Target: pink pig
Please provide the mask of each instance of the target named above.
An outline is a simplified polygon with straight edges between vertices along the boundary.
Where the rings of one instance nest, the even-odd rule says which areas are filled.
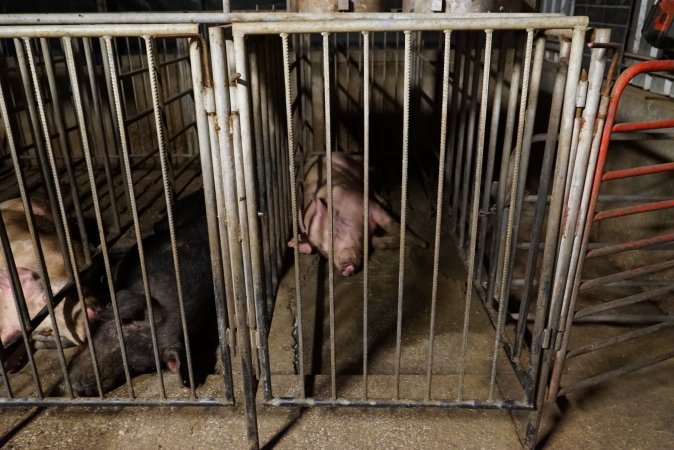
[[[333,250],[335,267],[344,277],[348,277],[360,270],[365,253],[363,245],[364,231],[363,214],[364,208],[363,185],[363,166],[344,153],[332,153]],[[299,251],[303,253],[312,253],[314,248],[318,248],[323,256],[328,257],[328,221],[329,217],[327,205],[327,168],[325,155],[321,154],[312,157],[307,161],[303,186],[303,215],[300,219]],[[375,249],[395,248],[399,246],[400,224],[374,200],[368,199],[369,209],[368,226],[370,241]],[[428,245],[410,232],[410,236],[421,248]],[[374,236],[375,232],[379,227],[387,234],[383,236]],[[288,241],[288,246],[294,247],[295,239]]]

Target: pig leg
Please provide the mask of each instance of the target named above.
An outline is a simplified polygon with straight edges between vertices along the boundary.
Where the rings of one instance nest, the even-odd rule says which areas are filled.
[[[400,225],[390,214],[374,201],[369,201],[370,223],[371,230],[377,226],[381,227],[387,234],[386,236],[374,236],[372,239],[372,244],[375,249],[383,249],[398,248],[400,244]],[[406,237],[409,241],[422,248],[427,248],[428,244],[409,229]]]

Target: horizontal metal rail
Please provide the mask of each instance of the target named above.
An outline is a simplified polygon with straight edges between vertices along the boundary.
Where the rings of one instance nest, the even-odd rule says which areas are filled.
[[[674,208],[674,200],[666,200],[664,201],[647,203],[625,207],[602,211],[595,214],[593,220],[596,221],[636,214],[661,210],[663,209]]]
[[[76,25],[69,24],[57,25],[32,25],[0,26],[0,38],[49,38],[102,36],[117,37],[146,36],[161,37],[168,37],[198,35],[199,29],[197,25],[189,24],[147,24],[137,25],[116,23],[118,24]]]
[[[567,358],[571,358],[576,357],[598,350],[611,347],[615,345],[655,333],[655,332],[674,326],[674,322],[661,322],[645,328],[641,328],[600,341],[590,343],[590,344],[578,347],[568,352]]]
[[[0,25],[55,25],[121,24],[182,24],[186,23],[197,24],[224,24],[232,22],[272,22],[292,20],[330,20],[343,19],[352,20],[356,19],[381,20],[391,21],[415,19],[436,19],[440,16],[436,13],[415,13],[411,14],[399,13],[298,13],[276,12],[250,12],[224,13],[220,11],[210,11],[206,12],[183,12],[149,13],[126,12],[116,13],[91,13],[75,14],[61,13],[39,14],[0,14]],[[555,18],[566,17],[561,14],[510,13],[506,16],[520,19],[538,17]],[[451,17],[457,17],[467,19],[484,16],[484,14],[462,14]]]
[[[674,163],[664,163],[661,164],[625,169],[610,171],[605,172],[602,177],[602,181],[606,181],[651,174],[660,173],[674,170]]]
[[[612,131],[614,133],[621,133],[644,130],[660,129],[669,128],[674,128],[674,119],[667,119],[663,120],[649,121],[640,122],[636,122],[622,123],[614,125]]]
[[[674,242],[674,232],[642,239],[616,244],[607,244],[606,246],[588,251],[586,258],[591,258],[609,255],[626,251],[642,249],[643,248]]]
[[[360,19],[342,16],[334,16],[325,20],[318,19],[309,21],[292,20],[273,22],[236,22],[232,24],[232,31],[237,34],[279,34],[353,32],[357,32],[447,30],[470,30],[481,31],[486,29],[505,30],[517,30],[559,28],[587,27],[588,17],[551,16],[543,15],[489,14],[481,15],[450,16],[427,18],[420,18],[416,16],[409,16],[409,20],[378,20],[374,17],[368,17]]]
[[[149,399],[107,398],[103,399],[97,398],[68,398],[48,397],[43,399],[31,397],[25,398],[14,398],[10,400],[4,398],[0,398],[0,407],[31,407],[48,406],[71,407],[113,406],[120,407],[125,407],[129,406],[136,407],[159,406],[167,407],[182,406],[233,406],[235,403],[223,399],[208,397],[194,400],[169,398],[163,399]]]
[[[399,399],[395,400],[387,399],[365,399],[361,400],[345,399],[323,399],[278,397],[269,400],[264,403],[270,406],[301,406],[311,407],[316,406],[331,407],[335,406],[356,407],[424,407],[458,409],[481,409],[504,410],[532,410],[534,405],[519,401],[500,400],[491,402],[482,400],[460,401],[423,400],[425,401]]]

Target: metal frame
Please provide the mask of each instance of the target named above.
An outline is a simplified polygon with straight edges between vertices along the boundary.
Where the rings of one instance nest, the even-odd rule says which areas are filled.
[[[613,134],[674,127],[674,119],[629,123],[615,123],[621,95],[629,83],[639,74],[661,71],[674,72],[674,61],[649,61],[633,65],[618,77],[608,98],[608,91],[604,94],[596,134],[593,141],[589,167],[583,185],[583,197],[573,252],[573,261],[570,265],[570,274],[564,293],[564,302],[560,329],[563,335],[557,346],[549,394],[551,399],[663,361],[674,356],[672,351],[629,364],[585,380],[562,386],[561,381],[563,370],[568,359],[655,333],[672,325],[665,317],[651,317],[646,321],[654,324],[578,348],[569,351],[569,340],[573,324],[590,319],[614,322],[622,318],[634,323],[643,322],[644,317],[619,314],[600,317],[602,312],[655,298],[670,293],[673,288],[669,285],[577,310],[576,301],[583,290],[632,279],[641,275],[660,272],[673,266],[671,261],[648,265],[588,280],[581,280],[586,259],[609,256],[632,250],[643,250],[671,242],[671,233],[615,244],[605,244],[594,248],[590,243],[591,231],[597,222],[610,218],[666,209],[672,206],[672,200],[652,201],[648,198],[625,199],[630,202],[640,202],[635,205],[596,212],[602,197],[599,193],[603,182],[664,172],[672,170],[672,164],[662,164],[605,171],[605,164]],[[646,285],[648,281],[634,280],[634,286]]]
[[[556,323],[554,313],[558,314],[558,303],[550,304],[557,239],[545,239],[544,267],[537,301],[537,315],[531,344],[532,364],[526,368],[517,356],[523,350],[526,315],[519,319],[517,344],[509,344],[503,333],[512,274],[511,253],[516,247],[517,224],[524,199],[523,180],[526,179],[529,148],[533,140],[532,118],[535,116],[544,40],[537,39],[534,52],[534,28],[570,28],[567,33],[550,33],[560,35],[568,52],[564,62],[569,64],[568,70],[559,71],[550,129],[556,131],[547,138],[546,154],[550,155],[557,145],[557,161],[555,167],[554,190],[564,190],[573,135],[576,99],[586,21],[584,18],[563,18],[558,16],[514,17],[512,15],[484,14],[483,16],[436,18],[409,17],[411,20],[381,21],[378,17],[322,20],[316,16],[311,22],[300,17],[279,22],[234,22],[232,25],[234,52],[236,54],[237,93],[242,138],[241,159],[244,166],[252,166],[260,149],[252,138],[259,117],[253,117],[248,105],[251,98],[255,98],[255,77],[245,57],[257,42],[245,38],[256,35],[280,36],[282,46],[289,194],[290,204],[284,204],[287,215],[292,217],[292,235],[298,236],[298,216],[300,215],[296,188],[299,176],[295,171],[303,151],[295,139],[295,110],[301,102],[299,93],[293,93],[293,71],[299,71],[297,63],[293,63],[290,49],[291,39],[304,34],[321,34],[323,47],[323,105],[325,115],[325,141],[328,155],[331,151],[329,36],[337,33],[361,33],[365,80],[362,87],[366,101],[363,116],[365,157],[366,168],[368,160],[371,79],[371,36],[373,32],[404,32],[404,80],[403,85],[403,173],[401,211],[401,241],[406,239],[405,219],[409,118],[412,107],[409,96],[412,69],[412,34],[422,30],[444,31],[446,48],[443,69],[439,180],[455,168],[457,174],[464,172],[463,182],[456,177],[455,194],[461,192],[463,196],[472,191],[471,211],[458,207],[462,220],[468,227],[470,237],[462,245],[468,271],[459,392],[456,400],[433,400],[429,395],[433,376],[430,367],[432,367],[433,325],[430,334],[429,368],[426,400],[400,399],[399,383],[405,250],[401,245],[396,336],[395,396],[391,400],[368,397],[367,344],[363,342],[363,398],[339,398],[336,393],[333,243],[328,244],[328,289],[329,289],[330,344],[330,398],[317,398],[306,395],[307,372],[303,362],[302,288],[297,241],[295,241],[295,323],[297,324],[298,380],[301,393],[297,397],[273,396],[268,372],[262,379],[265,403],[274,406],[432,406],[446,408],[522,409],[533,410],[524,440],[527,446],[534,446],[549,364],[546,337],[550,334],[549,322]],[[491,68],[492,36],[494,30],[526,30],[523,67],[519,66],[512,79],[518,81],[521,73],[523,92],[521,97],[512,83],[507,122],[514,130],[515,112],[520,110],[513,158],[514,174],[509,174],[507,160],[502,167],[501,180],[512,179],[509,207],[507,206],[505,183],[500,183],[500,217],[503,218],[501,254],[497,267],[511,267],[509,270],[497,271],[492,268],[487,277],[493,279],[483,287],[481,278],[484,260],[476,261],[478,237],[484,235],[480,223],[483,181],[482,179],[486,135],[487,101],[473,106],[473,115],[465,117],[476,125],[476,173],[468,170],[472,166],[471,158],[457,159],[463,153],[472,157],[472,149],[469,139],[458,140],[454,130],[448,138],[446,126],[449,106],[449,85],[452,85],[451,120],[454,121],[458,96],[465,103],[467,96],[458,92],[465,92],[465,86],[475,86],[474,91],[483,99],[493,98],[489,94],[490,77],[484,77],[478,92],[479,67]],[[474,286],[487,309],[496,329],[489,390],[486,400],[463,399],[469,309]],[[460,81],[448,82],[451,36],[459,31],[482,30],[486,39],[484,61],[466,51],[463,66],[465,73]],[[512,365],[526,392],[524,401],[497,400],[494,398],[496,384],[496,357],[502,348],[512,357]],[[253,284],[257,311],[266,310],[262,283],[271,281],[266,275],[271,272],[257,254],[246,273],[258,274]],[[436,223],[431,324],[435,319],[439,239],[445,182],[438,183],[438,217]],[[555,196],[549,215],[547,236],[557,236],[557,225],[562,214],[562,196]],[[258,211],[255,186],[246,187],[247,212]],[[328,196],[329,223],[332,230],[332,199],[330,157],[328,160]],[[250,241],[258,240],[264,226],[249,220]],[[267,337],[260,328],[256,337],[262,355],[268,354]],[[364,265],[364,314],[367,314],[367,262]],[[495,149],[490,140],[487,167],[493,166]],[[452,221],[458,220],[456,199],[450,202],[454,212]],[[495,275],[498,274],[502,286],[508,287],[494,290]],[[484,236],[480,240],[480,259],[489,252],[484,252]],[[454,74],[458,68],[458,46],[454,58]],[[603,60],[603,52],[592,52],[596,59]],[[468,61],[474,61],[474,74],[468,69]],[[553,169],[551,156],[548,157],[548,173]],[[557,144],[556,126],[562,121]],[[368,196],[369,182],[364,183],[364,193]],[[499,306],[495,310],[491,303],[494,298]],[[505,144],[506,154],[510,154],[509,144]],[[499,246],[490,255],[499,254]],[[545,203],[538,210],[545,212]],[[525,164],[521,174],[519,164]],[[363,332],[367,335],[367,320]],[[463,83],[463,90],[455,83]],[[277,291],[274,282],[271,291]],[[493,128],[498,128],[498,118]]]
[[[35,388],[35,394],[17,396],[11,386],[12,378],[2,369],[2,376],[6,394],[0,401],[1,406],[39,406],[50,405],[73,406],[98,405],[131,406],[164,405],[233,405],[234,399],[227,326],[233,322],[233,296],[227,295],[231,285],[231,260],[229,250],[218,238],[225,224],[217,219],[221,203],[216,201],[216,180],[220,180],[220,174],[214,174],[215,156],[211,154],[206,106],[213,105],[202,95],[211,82],[205,43],[196,25],[184,23],[134,25],[117,23],[75,26],[76,16],[68,15],[67,25],[0,26],[0,39],[13,38],[35,138],[33,143],[43,169],[42,181],[29,187],[26,177],[26,165],[32,161],[22,154],[31,147],[19,148],[14,134],[15,126],[10,119],[15,110],[8,107],[15,94],[0,82],[0,109],[13,166],[33,243],[36,258],[40,263],[40,276],[49,299],[47,307],[33,318],[28,316],[4,223],[0,221],[0,234],[19,316],[22,336],[1,351],[25,345]],[[142,241],[141,221],[143,214],[161,193],[165,199],[167,217],[177,284],[182,330],[187,329],[175,235],[174,196],[179,193],[176,181],[199,155],[190,156],[182,168],[174,170],[171,150],[175,137],[189,128],[189,124],[175,135],[167,136],[167,131],[178,126],[169,107],[172,101],[182,101],[183,93],[167,98],[172,87],[160,84],[160,70],[163,79],[170,78],[166,46],[156,50],[154,40],[161,37],[191,41],[190,54],[181,60],[191,65],[192,85],[187,92],[194,92],[195,106],[193,113],[199,141],[214,284],[215,305],[217,313],[224,386],[222,398],[198,397],[194,381],[189,338],[184,332],[189,382],[189,399],[167,397],[161,368]],[[69,290],[75,289],[80,305],[85,308],[80,275],[90,269],[93,261],[102,261],[113,306],[129,398],[112,398],[103,394],[88,319],[85,323],[89,352],[92,359],[99,392],[98,398],[84,399],[74,398],[54,310]],[[159,398],[140,398],[134,393],[112,279],[110,248],[127,230],[134,236],[138,246],[152,337],[159,391]],[[161,171],[161,191],[155,194],[141,207],[136,203],[142,195],[136,193],[137,168],[151,157],[152,152],[133,163],[128,129],[139,119],[127,117],[125,86],[122,80],[130,81],[137,110],[139,106],[136,88],[141,87],[145,100],[150,93],[151,106],[138,116],[152,116]],[[72,281],[57,293],[52,291],[31,205],[31,192],[41,185],[49,195],[61,238],[61,247]],[[29,334],[47,315],[52,323],[67,398],[54,397],[41,386],[38,365],[32,355]],[[77,143],[86,165],[85,180],[73,171],[72,149],[61,108],[49,38],[60,38],[74,109]],[[81,235],[85,236],[86,264],[79,267],[73,248],[73,236],[68,224],[63,165],[65,164]],[[76,186],[89,185],[100,245],[96,252],[89,252],[82,222],[82,204]],[[116,129],[106,136],[94,65],[92,38],[100,38],[100,58],[97,63],[105,77],[108,93],[109,119]],[[129,222],[120,224],[117,196],[113,187],[109,154],[113,154],[110,139],[116,143],[117,169],[121,173]],[[54,116],[50,116],[41,86],[43,78],[33,49],[38,42],[42,51]],[[111,227],[103,221],[102,186],[95,175],[101,162],[104,167],[109,206],[113,210]],[[143,39],[148,66],[133,68],[129,38],[138,39],[139,50]],[[129,71],[123,72],[115,39],[126,44]],[[51,143],[55,138],[49,117],[54,117],[62,156],[59,160]],[[77,60],[82,58],[80,50],[83,43],[86,71],[81,75]],[[142,76],[142,84],[137,84],[136,75]],[[87,93],[84,86],[88,83],[91,90]]]

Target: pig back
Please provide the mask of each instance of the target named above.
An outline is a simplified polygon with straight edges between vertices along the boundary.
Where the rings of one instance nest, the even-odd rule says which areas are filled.
[[[363,172],[362,164],[353,157],[342,153],[331,153],[332,165],[332,180],[333,192],[336,186],[348,191],[362,192]],[[305,211],[314,197],[325,199],[327,196],[327,157],[322,153],[310,157],[305,164],[305,175],[303,185],[303,208]]]

